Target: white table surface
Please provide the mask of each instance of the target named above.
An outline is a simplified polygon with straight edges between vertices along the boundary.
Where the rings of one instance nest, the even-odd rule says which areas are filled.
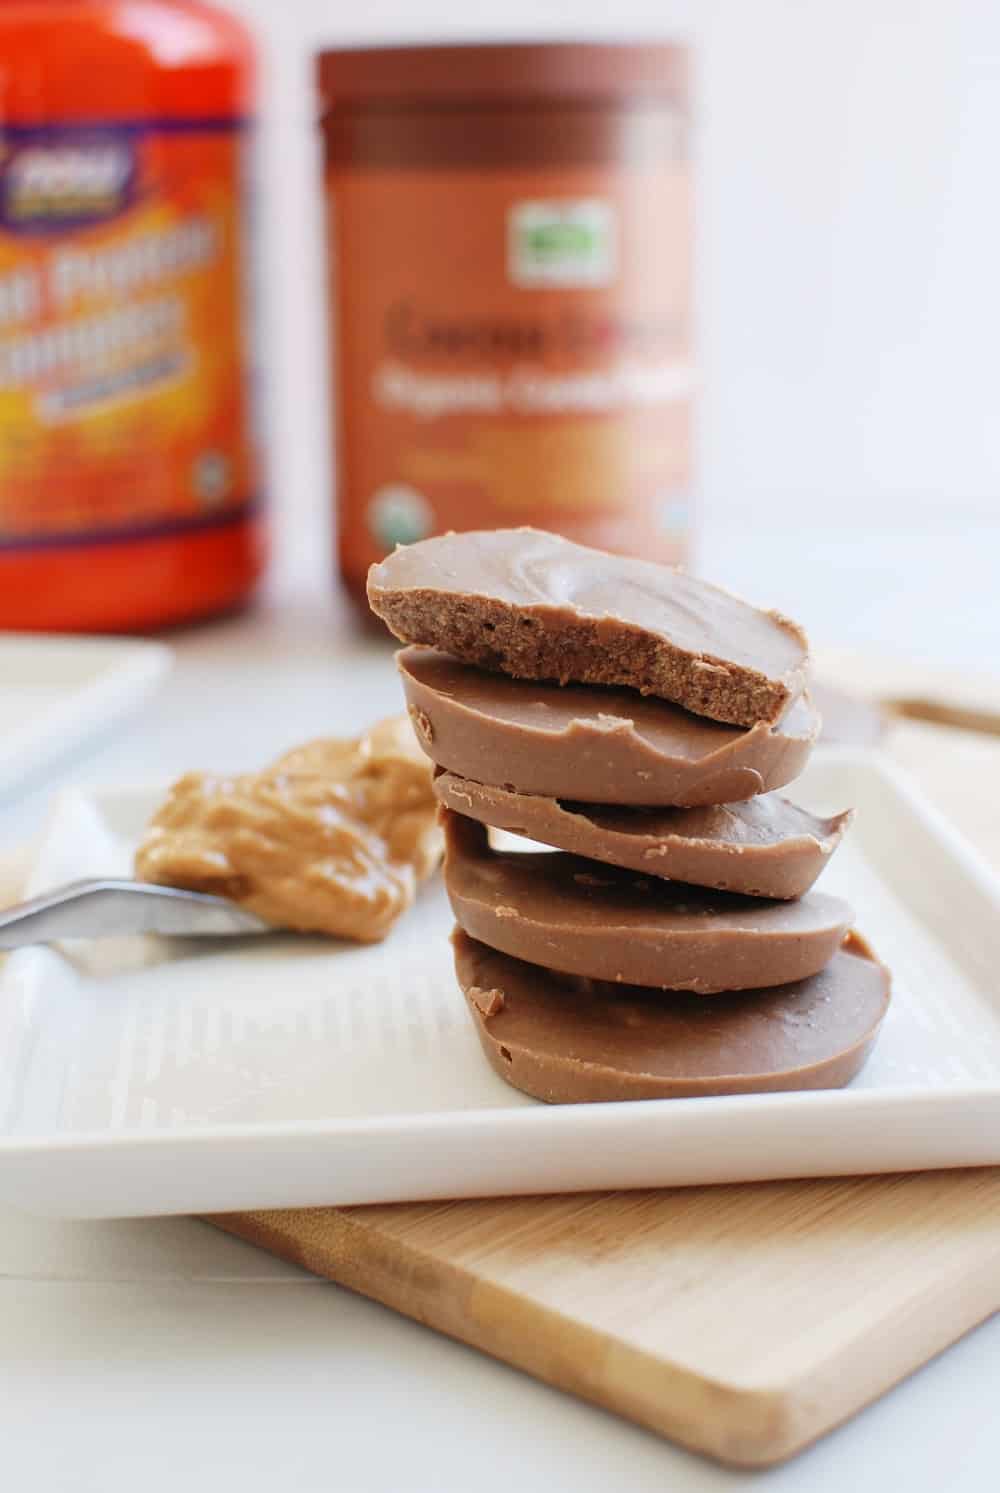
[[[756,1475],[722,1470],[332,1285],[321,1282],[190,1219],[67,1225],[0,1211],[0,1438],[3,1486],[35,1493],[157,1493],[178,1488],[406,1493],[491,1493],[495,1489],[698,1493],[758,1484],[773,1493],[874,1493],[894,1484],[914,1493],[994,1493],[1000,1477],[1000,1419],[995,1412],[1000,1320],[987,1324],[842,1429],[783,1469]],[[311,735],[347,731],[399,705],[386,645],[352,632],[344,612],[328,603],[314,556],[284,592],[247,616],[174,636],[178,667],[144,713],[67,765],[61,779],[97,782],[162,779],[191,766],[247,767]],[[1000,606],[988,601],[1000,548],[1000,527],[983,522],[870,534],[786,523],[779,528],[728,520],[706,526],[700,548],[711,575],[800,616],[820,638],[912,652],[989,671],[1000,656]],[[0,806],[0,850],[38,830],[52,778]]]

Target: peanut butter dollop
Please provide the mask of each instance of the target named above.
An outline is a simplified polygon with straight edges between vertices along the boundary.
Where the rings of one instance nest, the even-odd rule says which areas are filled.
[[[276,926],[369,942],[384,938],[397,918],[412,904],[418,884],[434,872],[442,850],[429,762],[418,747],[408,718],[400,716],[381,721],[357,739],[320,739],[291,751],[261,772],[226,776],[191,771],[177,781],[150,823],[134,859],[138,879],[226,896]]]

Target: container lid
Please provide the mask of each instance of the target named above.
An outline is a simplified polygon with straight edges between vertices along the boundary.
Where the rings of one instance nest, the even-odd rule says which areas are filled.
[[[610,101],[661,94],[682,103],[687,95],[687,48],[682,44],[651,41],[640,43],[543,43],[471,44],[328,50],[319,54],[317,72],[323,110],[399,103],[480,102],[496,99],[606,99]]]

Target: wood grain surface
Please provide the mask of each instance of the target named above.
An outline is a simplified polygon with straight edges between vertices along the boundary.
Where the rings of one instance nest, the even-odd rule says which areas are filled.
[[[220,1227],[694,1449],[736,1464],[761,1465],[782,1460],[861,1407],[989,1314],[1000,1302],[1000,1171],[626,1193],[242,1214],[211,1219]]]

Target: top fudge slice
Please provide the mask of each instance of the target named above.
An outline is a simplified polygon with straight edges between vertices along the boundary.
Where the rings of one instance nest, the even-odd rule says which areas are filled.
[[[518,678],[623,686],[669,700],[701,716],[743,726],[776,722],[805,685],[809,667],[808,642],[801,628],[776,612],[761,610],[685,572],[647,561],[608,554],[535,529],[522,528],[447,534],[400,548],[368,572],[368,597],[372,609],[403,642],[434,646],[470,663]]]

